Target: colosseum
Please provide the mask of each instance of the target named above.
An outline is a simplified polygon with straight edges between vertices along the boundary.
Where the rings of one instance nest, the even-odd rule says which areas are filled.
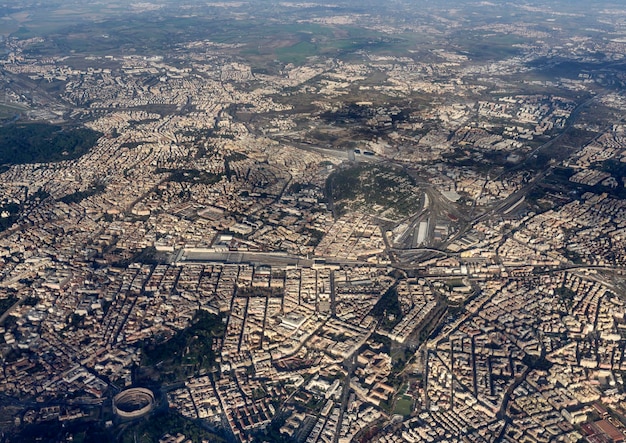
[[[122,391],[113,398],[113,410],[115,414],[122,418],[137,418],[145,415],[153,409],[155,402],[155,398],[153,392],[148,389],[142,388],[133,388]]]

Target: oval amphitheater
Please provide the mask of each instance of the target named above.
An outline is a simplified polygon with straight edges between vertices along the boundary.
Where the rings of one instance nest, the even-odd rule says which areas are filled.
[[[113,410],[115,414],[122,418],[138,418],[148,413],[153,409],[155,402],[155,398],[153,393],[151,390],[144,388],[133,388],[122,391],[113,398]]]

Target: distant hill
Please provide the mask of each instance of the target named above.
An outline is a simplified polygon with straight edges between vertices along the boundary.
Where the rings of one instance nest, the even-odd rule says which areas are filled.
[[[0,164],[13,164],[44,163],[75,159],[89,151],[95,144],[102,134],[88,128],[70,128],[54,125],[40,123],[22,124],[24,123],[0,127]]]

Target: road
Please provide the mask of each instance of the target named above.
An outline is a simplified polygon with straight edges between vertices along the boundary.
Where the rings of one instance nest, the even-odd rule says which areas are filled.
[[[362,340],[360,346],[356,347],[355,351],[344,360],[343,365],[347,373],[344,379],[341,402],[340,412],[335,435],[333,439],[333,443],[338,443],[344,416],[349,398],[350,388],[350,381],[354,373],[356,367],[357,357],[359,350],[364,343],[367,342],[376,329],[376,327],[372,327],[367,334]]]
[[[284,253],[272,252],[261,252],[239,251],[218,252],[207,250],[179,249],[170,260],[170,263],[201,264],[209,262],[226,263],[248,263],[269,265],[279,267],[290,266],[309,267],[314,266],[316,262],[321,264],[341,266],[342,265],[366,265],[371,266],[372,264],[366,261],[358,260],[337,259],[336,257],[319,257],[307,258]]]
[[[344,377],[342,393],[340,410],[341,410],[337,424],[337,427],[335,435],[333,439],[333,443],[338,443],[343,421],[344,416],[347,406],[349,398],[350,388],[350,380],[353,375],[356,364],[356,352],[347,358],[344,362],[344,366],[348,374]]]

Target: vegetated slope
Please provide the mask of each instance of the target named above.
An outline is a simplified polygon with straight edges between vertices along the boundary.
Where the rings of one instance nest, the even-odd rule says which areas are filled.
[[[88,128],[65,128],[60,126],[40,123],[20,124],[0,127],[0,164],[13,164],[44,163],[75,159],[89,151],[95,144],[102,134]]]
[[[402,170],[380,165],[373,165],[360,165],[346,169],[337,170],[329,176],[326,185],[327,194],[334,203],[336,212],[340,215],[349,210],[361,210],[377,215],[393,219],[403,218],[419,210],[420,191],[408,174]]]

